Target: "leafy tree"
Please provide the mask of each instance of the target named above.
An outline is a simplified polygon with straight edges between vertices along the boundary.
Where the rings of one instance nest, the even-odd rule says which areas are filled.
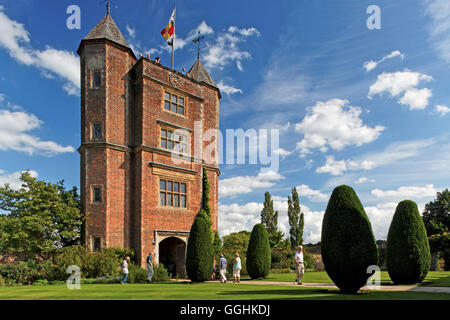
[[[186,271],[188,276],[192,282],[202,282],[208,280],[210,277],[213,264],[213,246],[211,240],[211,231],[210,224],[208,221],[208,217],[207,213],[201,210],[195,219],[191,228],[188,240],[186,258]]]
[[[223,248],[222,243],[222,241],[217,230],[214,233],[213,249],[214,253],[214,257],[216,257],[221,253]]]
[[[430,267],[431,258],[429,245],[424,224],[420,216],[416,203],[410,200],[404,200],[398,204],[390,226],[387,239],[386,254],[386,266],[390,277],[395,284],[407,284],[420,283],[426,276]]]
[[[378,261],[378,253],[370,222],[358,197],[353,189],[348,186],[343,185],[335,188],[330,198],[323,218],[321,240],[321,247],[322,257],[326,272],[335,284],[345,293],[355,293],[363,286],[371,275],[367,273],[367,268],[372,265],[377,265]]]
[[[15,191],[7,184],[0,188],[0,210],[7,211],[9,215],[3,215],[0,221],[0,251],[7,252],[23,252],[28,258],[33,258],[38,254],[52,253],[56,248],[78,244],[80,240],[80,235],[83,219],[80,209],[80,202],[76,187],[66,191],[63,181],[54,184],[36,179],[30,175],[29,170],[21,174],[20,179],[23,183],[21,189]]]
[[[300,208],[299,199],[297,191],[294,186],[292,189],[292,199],[290,195],[288,198],[288,214],[290,229],[290,244],[292,249],[298,248],[298,246],[303,244],[304,215]]]
[[[265,199],[261,213],[261,223],[266,227],[269,237],[270,246],[273,247],[280,243],[284,235],[282,232],[277,229],[278,217],[278,211],[274,211],[273,205],[273,201],[269,192],[265,192]]]
[[[426,204],[423,214],[423,219],[427,231],[427,235],[430,236],[436,234],[441,234],[450,231],[450,193],[448,189],[441,192],[437,192],[437,198],[434,200]]]
[[[269,273],[271,265],[271,251],[269,243],[268,234],[266,228],[263,224],[256,224],[253,228],[250,238],[247,251],[246,262],[247,271],[252,279],[261,278],[265,278]]]

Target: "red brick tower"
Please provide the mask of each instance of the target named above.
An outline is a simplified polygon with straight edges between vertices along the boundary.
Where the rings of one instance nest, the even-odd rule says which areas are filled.
[[[201,62],[197,60],[187,76],[144,57],[137,60],[111,16],[107,14],[100,22],[82,41],[78,50],[81,61],[81,145],[79,149],[81,157],[81,194],[83,211],[86,215],[85,241],[92,250],[115,246],[133,248],[142,265],[149,252],[154,252],[156,261],[164,263],[172,273],[184,276],[185,250],[191,224],[201,205],[202,179],[202,168],[206,166],[211,187],[211,205],[213,228],[217,230],[218,216],[218,139],[202,138],[206,130],[218,129],[220,92]],[[211,152],[211,145],[215,148],[212,161],[206,158]]]

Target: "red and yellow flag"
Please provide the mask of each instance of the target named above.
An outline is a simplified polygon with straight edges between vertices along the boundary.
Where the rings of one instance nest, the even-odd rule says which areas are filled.
[[[166,41],[172,38],[174,34],[175,16],[176,9],[174,8],[168,24],[165,28],[161,30],[161,34],[164,38]]]

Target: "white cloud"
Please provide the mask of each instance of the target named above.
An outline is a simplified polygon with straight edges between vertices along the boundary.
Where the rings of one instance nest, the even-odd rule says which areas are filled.
[[[22,173],[23,172],[15,172],[13,173],[5,174],[3,170],[0,170],[0,187],[2,187],[6,184],[10,184],[8,185],[14,190],[19,190],[22,186],[23,181],[20,181],[20,177]],[[31,170],[29,172],[32,177],[36,178],[39,174],[35,171]]]
[[[443,60],[450,63],[450,4],[448,0],[425,0],[426,5],[425,14],[431,18],[431,22],[429,25],[429,30],[430,38],[435,49]]]
[[[270,171],[261,172],[256,176],[240,176],[219,180],[219,197],[225,197],[235,195],[237,194],[250,193],[255,189],[267,188],[273,186],[278,181],[285,178],[283,176],[276,172],[269,170]]]
[[[406,91],[404,96],[399,100],[399,103],[403,105],[408,105],[410,106],[410,110],[419,109],[423,109],[427,107],[429,103],[429,99],[432,95],[432,94],[431,90],[427,88],[419,89],[415,88],[411,88]]]
[[[283,159],[284,159],[288,156],[292,154],[292,152],[287,150],[280,147],[281,148],[279,148],[275,150],[273,150],[274,155],[275,154],[277,154]]]
[[[126,29],[128,33],[129,37],[134,39],[136,35],[136,30],[132,27],[127,24],[126,27]]]
[[[410,110],[417,109],[423,109],[427,107],[429,98],[432,96],[432,92],[429,88],[419,89],[416,88],[422,81],[427,82],[432,81],[432,77],[418,72],[414,72],[407,70],[393,73],[383,73],[378,76],[376,82],[370,86],[368,97],[370,100],[373,96],[387,92],[393,97],[404,95],[397,101],[401,104],[410,106]]]
[[[175,42],[174,51],[181,49],[182,49],[188,44],[192,43],[192,39],[193,40],[198,36],[198,32],[200,31],[200,35],[206,36],[207,35],[211,35],[215,32],[214,31],[205,21],[203,21],[195,28],[190,30],[186,38],[184,39],[178,34],[175,35]],[[172,47],[167,45],[167,43],[161,46],[160,45],[160,49],[165,50],[171,53]]]
[[[350,160],[335,160],[333,156],[328,156],[326,163],[322,166],[316,169],[316,173],[329,173],[336,176],[341,175],[348,171],[371,170],[380,166],[387,165],[401,160],[419,155],[422,150],[436,143],[436,139],[425,139],[423,140],[419,140],[396,142],[390,144],[383,150],[366,154],[358,158]]]
[[[303,196],[308,198],[310,201],[315,202],[327,202],[330,195],[322,193],[320,190],[315,190],[310,188],[308,185],[303,184],[301,185],[296,187],[299,196]]]
[[[318,101],[312,108],[307,108],[308,112],[302,121],[296,124],[296,130],[304,135],[303,139],[297,143],[296,147],[303,155],[312,152],[309,150],[328,146],[335,150],[340,150],[349,145],[361,146],[363,144],[371,142],[377,139],[385,127],[381,126],[377,126],[372,128],[365,125],[360,117],[362,110],[358,107],[348,106],[348,100],[332,99],[325,102]]]
[[[444,105],[436,105],[435,108],[435,113],[441,115],[439,116],[443,117],[448,113],[450,112],[450,108]]]
[[[30,155],[37,153],[49,156],[67,152],[74,152],[74,148],[70,146],[62,146],[52,141],[42,141],[40,138],[30,134],[27,132],[37,129],[42,125],[42,121],[38,119],[35,115],[20,111],[12,112],[8,110],[0,110],[0,150],[13,150],[27,153]]]
[[[369,170],[373,169],[376,165],[376,163],[372,161],[368,160],[354,161],[356,160],[334,160],[334,156],[328,156],[326,162],[323,166],[317,168],[316,171],[318,173],[329,173],[332,175],[340,175],[349,170],[353,171],[364,170]]]
[[[245,42],[247,38],[254,35],[259,36],[260,34],[258,30],[252,27],[247,29],[240,29],[232,25],[227,31],[218,35],[213,43],[208,45],[208,46],[203,57],[206,66],[210,68],[217,68],[222,69],[231,62],[235,62],[238,70],[243,71],[242,61],[251,58],[251,54],[247,51],[240,49],[238,44]]]
[[[368,72],[376,68],[378,65],[379,64],[389,59],[391,59],[398,56],[399,57],[403,60],[404,58],[404,54],[397,50],[396,50],[394,51],[393,51],[389,54],[383,57],[381,60],[377,61],[373,61],[373,60],[365,62],[363,66],[366,70]]]
[[[65,81],[65,89],[70,95],[74,88],[80,89],[80,73],[79,58],[72,52],[64,50],[58,50],[47,46],[45,50],[41,51],[28,46],[31,40],[29,33],[22,24],[9,18],[4,12],[4,8],[0,6],[0,47],[4,48],[8,51],[10,56],[18,62],[28,66],[33,66],[42,70],[44,76],[52,75],[56,75]],[[67,86],[71,86],[72,90],[66,90]]]
[[[376,181],[374,179],[370,179],[366,177],[362,177],[354,181],[354,183],[359,184],[368,183],[370,182],[371,183]]]
[[[376,240],[387,239],[387,236],[389,229],[397,204],[398,203],[392,202],[388,202],[386,203],[382,203],[375,206],[370,206],[364,207],[366,213],[371,223],[373,232]]]
[[[433,184],[429,184],[424,186],[404,186],[400,187],[395,190],[387,190],[375,189],[371,191],[371,194],[378,198],[388,198],[400,200],[411,199],[409,200],[419,199],[436,196],[437,191]]]
[[[227,95],[231,95],[235,93],[243,93],[242,90],[234,87],[233,86],[224,84],[222,80],[218,83],[217,82],[218,88],[219,86],[220,91],[226,93]]]

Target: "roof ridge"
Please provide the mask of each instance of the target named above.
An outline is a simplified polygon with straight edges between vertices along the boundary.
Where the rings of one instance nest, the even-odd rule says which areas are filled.
[[[114,20],[110,14],[107,14],[86,36],[83,40],[103,39],[107,39],[117,43],[130,49],[131,49],[130,45],[128,44]]]

